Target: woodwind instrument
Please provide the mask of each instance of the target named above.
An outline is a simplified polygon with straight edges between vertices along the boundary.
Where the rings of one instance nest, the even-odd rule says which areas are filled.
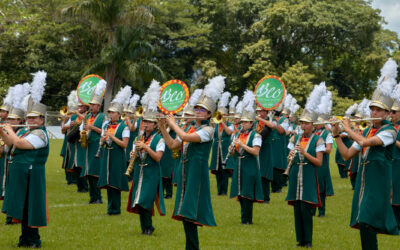
[[[299,152],[296,149],[297,146],[300,145],[302,137],[302,134],[299,134],[299,137],[295,145],[294,155],[292,157],[288,157],[288,164],[286,169],[283,174],[283,175],[288,176],[289,176],[290,170],[294,162],[294,159],[296,155]]]
[[[133,150],[133,155],[130,157],[129,164],[125,173],[125,176],[129,177],[130,176],[134,169],[134,164],[136,161],[139,155],[139,150],[138,152],[137,148],[136,146],[134,152]],[[141,132],[140,130],[139,141],[141,141],[143,140],[144,133],[143,129]],[[135,142],[136,143],[138,141],[136,137]]]
[[[225,166],[226,166],[227,161],[229,158],[229,156],[233,155],[232,153],[234,152],[235,146],[235,141],[239,136],[242,130],[242,128],[238,131],[237,135],[234,136],[232,141],[229,147],[227,148],[229,149],[227,154],[225,158],[222,162],[222,165]]]

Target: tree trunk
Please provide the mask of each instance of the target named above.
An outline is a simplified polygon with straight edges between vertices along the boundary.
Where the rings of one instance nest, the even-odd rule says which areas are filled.
[[[109,106],[112,99],[114,86],[115,82],[116,75],[115,68],[115,64],[113,63],[109,66],[108,66],[105,72],[105,79],[107,83],[106,90],[104,97],[104,112],[106,112]]]

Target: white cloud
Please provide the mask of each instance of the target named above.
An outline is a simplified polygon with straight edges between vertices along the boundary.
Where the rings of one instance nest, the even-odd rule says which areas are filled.
[[[400,2],[397,0],[373,0],[372,5],[373,8],[377,8],[381,10],[381,14],[384,18],[387,23],[385,26],[385,28],[395,31],[400,35]]]

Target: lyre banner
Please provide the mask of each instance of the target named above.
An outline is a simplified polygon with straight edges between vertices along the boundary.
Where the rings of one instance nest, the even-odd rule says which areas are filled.
[[[167,114],[175,114],[181,111],[186,105],[189,99],[189,90],[187,86],[184,82],[180,80],[174,79],[175,80],[170,80],[165,83],[161,86],[160,92],[160,98],[158,104],[158,106],[162,113]]]
[[[96,86],[102,78],[101,77],[97,75],[91,74],[92,75],[88,75],[81,79],[81,80],[78,85],[77,90],[77,94],[79,101],[80,102],[86,105],[89,105],[89,103]]]
[[[254,91],[256,103],[258,106],[265,110],[273,110],[277,108],[283,101],[285,97],[285,86],[283,82],[278,77],[271,75],[267,75],[260,80],[257,84]]]

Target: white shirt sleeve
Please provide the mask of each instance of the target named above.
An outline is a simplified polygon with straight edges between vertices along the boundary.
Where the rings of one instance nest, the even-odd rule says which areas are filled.
[[[391,133],[387,131],[383,131],[379,133],[376,136],[382,141],[384,145],[383,146],[385,147],[394,143],[395,141],[395,139]]]
[[[262,143],[262,139],[260,135],[258,134],[256,134],[253,139],[252,143],[253,147],[256,146],[257,146],[261,147]]]
[[[288,131],[290,125],[288,121],[286,120],[281,124],[280,125],[285,129],[283,130]]]
[[[182,143],[182,139],[178,136],[176,138],[178,141]]]
[[[84,124],[82,122],[79,127],[79,131],[82,131],[83,129]]]
[[[353,142],[352,146],[350,147],[352,147],[358,151],[361,151],[362,149],[362,148],[357,142]]]
[[[325,144],[322,144],[316,147],[316,152],[324,152],[326,149]]]
[[[105,121],[104,121],[101,127],[102,130],[101,135],[102,136],[104,136],[105,128],[105,126],[110,122],[107,120]]]
[[[164,152],[165,150],[165,142],[163,138],[161,139],[160,139],[156,146],[156,152],[160,151]]]
[[[66,126],[70,126],[71,122],[71,119],[70,119],[63,125]]]
[[[294,150],[295,146],[292,140],[292,138],[290,138],[287,148],[290,150]]]
[[[47,137],[45,137],[46,139],[44,140],[40,137],[36,135],[32,134],[28,134],[24,139],[28,141],[34,148],[34,149],[38,149],[46,147],[48,143],[47,138]]]
[[[328,144],[333,144],[333,138],[331,133],[330,132],[326,138],[325,143]]]
[[[233,132],[234,130],[234,125],[231,124],[231,125],[227,127]]]
[[[125,127],[122,133],[122,138],[129,138],[130,136],[130,131],[128,127]]]
[[[195,132],[200,138],[202,143],[205,142],[211,141],[213,138],[213,133],[209,133],[211,132],[209,131],[208,130],[203,128],[203,129],[200,130]]]

